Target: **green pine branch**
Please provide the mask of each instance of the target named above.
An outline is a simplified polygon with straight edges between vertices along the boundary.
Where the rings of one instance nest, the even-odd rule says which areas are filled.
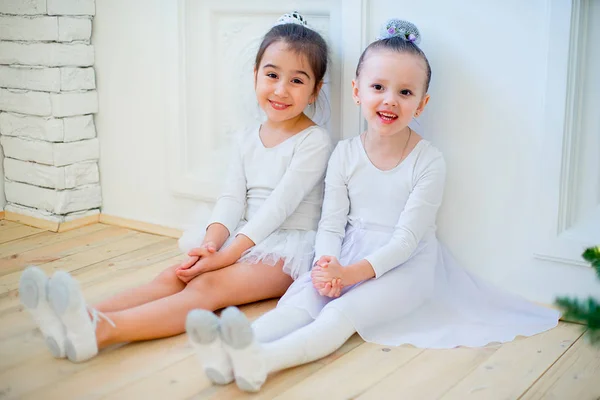
[[[600,246],[595,246],[597,247],[592,247],[585,250],[582,256],[586,261],[590,262],[591,266],[595,269],[598,277],[600,280]]]
[[[590,297],[586,300],[584,300],[561,297],[556,300],[557,305],[558,305],[565,310],[564,317],[579,321],[586,322],[590,329],[600,329],[600,304],[594,298]]]
[[[600,303],[595,299],[590,297],[585,300],[563,297],[556,298],[556,303],[563,311],[563,316],[565,319],[578,321],[586,325],[587,329],[587,337],[591,343],[600,343]],[[590,263],[595,270],[598,277],[600,280],[600,246],[587,248],[581,256]]]

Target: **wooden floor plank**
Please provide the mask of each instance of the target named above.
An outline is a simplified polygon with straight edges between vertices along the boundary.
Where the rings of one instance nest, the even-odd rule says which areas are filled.
[[[360,394],[383,378],[418,356],[424,350],[410,346],[390,347],[369,343],[365,343],[341,357],[315,374],[281,393],[277,398],[284,399],[316,399],[325,392],[330,399],[338,399],[353,398]],[[343,384],[331,384],[336,382],[343,382]]]
[[[562,356],[581,335],[581,330],[579,326],[560,322],[557,327],[546,332],[526,338],[519,339],[502,345],[493,355],[469,374],[441,397],[443,399],[454,399],[458,400],[473,399],[516,399],[530,387],[558,358]]]
[[[329,365],[350,352],[364,345],[364,341],[359,336],[355,334],[340,348],[330,355],[322,359],[315,362],[284,370],[270,375],[258,394],[251,394],[241,391],[234,383],[226,386],[213,386],[203,391],[192,397],[192,399],[209,399],[213,400],[226,399],[244,399],[248,398],[265,400],[276,398],[291,387],[302,384],[313,375],[319,374]],[[333,399],[336,397],[328,397]],[[287,397],[280,397],[284,399]]]
[[[46,247],[56,243],[63,242],[73,238],[97,231],[109,228],[108,226],[100,224],[93,224],[66,232],[60,233],[44,231],[31,236],[9,242],[0,246],[0,265],[6,266],[6,259],[16,259],[20,253],[27,252],[42,247]]]
[[[165,239],[163,237],[137,232],[129,231],[119,239],[90,249],[86,251],[82,251],[56,260],[39,265],[47,274],[51,274],[58,270],[63,270],[69,272],[94,264],[101,261],[111,259],[136,249]],[[9,292],[17,289],[19,279],[21,274],[21,270],[19,270],[0,277],[0,296],[5,295]]]
[[[15,222],[4,219],[0,219],[0,231],[11,228],[17,226],[21,225]]]
[[[69,237],[65,240],[58,239],[47,244],[47,245],[19,253],[15,255],[10,255],[1,259],[2,271],[0,276],[7,275],[22,270],[28,265],[40,265],[55,261],[65,257],[95,248],[102,245],[117,241],[126,236],[130,236],[135,233],[131,231],[123,228],[110,227],[106,229],[102,229],[82,235],[77,235]],[[61,232],[56,238],[61,238],[63,234]]]
[[[459,381],[496,352],[501,345],[478,348],[463,348],[436,350],[427,350],[417,356],[361,394],[357,399],[366,400],[375,400],[391,398],[422,400],[436,399],[440,397]]]
[[[36,330],[20,335],[12,336],[13,341],[21,340],[25,343],[20,343],[16,346],[16,351],[26,346],[31,355],[36,350],[36,357],[28,359],[27,354],[15,354],[15,350],[11,350],[10,341],[0,340],[0,349],[5,349],[4,353],[11,351],[13,364],[9,369],[4,369],[0,374],[0,383],[4,383],[8,386],[4,388],[0,385],[0,391],[7,390],[19,397],[30,391],[34,391],[46,385],[52,385],[94,365],[104,358],[104,353],[88,362],[81,364],[73,364],[64,360],[53,360],[46,349],[41,336]],[[13,320],[7,328],[5,324],[6,318],[0,318],[0,324],[4,330],[20,323],[29,325],[33,329],[33,323],[26,313],[12,313]],[[131,350],[127,350],[125,345],[125,349],[115,349],[114,353],[110,351],[104,352],[108,357],[107,363],[119,358],[119,354],[123,354],[125,358],[129,357]],[[156,353],[153,349],[160,345],[171,346],[170,339],[144,343],[155,343],[150,348],[149,353]],[[83,288],[84,294],[88,299],[90,288]],[[33,384],[28,383],[28,379],[24,379],[29,376],[37,381]],[[136,275],[136,271],[130,271],[131,275]],[[141,274],[137,273],[138,282]],[[111,280],[118,281],[118,277]],[[107,282],[98,282],[103,285]],[[108,363],[106,369],[110,370]],[[9,363],[3,360],[3,364]],[[19,379],[22,375],[23,380]]]
[[[168,398],[173,399],[292,399],[296,398],[425,399],[595,399],[600,397],[600,353],[580,338],[581,326],[562,323],[554,330],[529,338],[519,338],[513,342],[478,349],[422,350],[406,346],[386,351],[384,347],[366,343],[356,334],[335,353],[315,362],[272,374],[258,394],[240,392],[235,385],[215,386],[208,383],[185,334],[160,340],[131,344],[103,351],[99,356],[87,362],[78,364],[53,359],[45,347],[41,333],[19,302],[16,287],[21,269],[29,263],[38,262],[48,273],[61,268],[70,271],[80,283],[87,301],[93,304],[123,290],[148,282],[163,270],[186,257],[177,250],[176,240],[98,224],[77,230],[56,234],[32,228],[10,221],[0,221],[0,237],[11,239],[0,244],[0,312],[0,398],[53,399],[77,398],[94,399]],[[252,319],[276,306],[276,299],[243,306],[243,311]]]
[[[28,315],[21,315],[12,321],[22,327],[22,332],[18,335],[11,335],[0,340],[0,374],[14,366],[33,359],[48,352],[42,335],[33,321]],[[0,319],[4,324],[10,321]]]
[[[153,278],[162,270],[185,258],[178,249],[173,239],[164,238],[159,241],[117,257],[74,270],[72,274],[83,287],[94,285],[110,278],[117,278],[131,273],[132,277],[137,275],[137,282],[130,279],[132,287],[146,282]],[[0,317],[16,311],[21,311],[23,308],[19,301],[17,292],[13,291],[8,296],[0,297]],[[111,290],[120,291],[120,287],[129,287],[116,279],[109,285],[103,286],[103,290],[107,292],[102,297],[107,297]],[[161,263],[162,267],[153,265],[167,259],[171,261]],[[155,269],[145,271],[150,267]]]
[[[2,246],[6,243],[15,240],[25,237],[33,235],[45,231],[41,229],[23,225],[20,225],[13,227],[0,231],[0,246]]]
[[[595,400],[600,399],[600,347],[593,347],[586,343],[584,338],[580,338],[525,394],[520,400],[531,400],[548,399],[559,400],[564,399]]]
[[[162,370],[166,366],[176,363],[186,358],[195,356],[192,348],[187,341],[187,336],[183,334],[174,337],[158,340],[128,344],[116,349],[109,349],[90,361],[80,364],[76,364],[79,368],[72,370],[67,374],[60,374],[56,373],[44,375],[43,385],[37,382],[35,389],[28,388],[22,380],[18,380],[11,385],[12,391],[19,394],[23,399],[61,399],[67,392],[71,398],[82,398],[91,399],[100,398],[138,380]],[[265,312],[267,308],[273,308],[273,302],[263,302],[248,306],[246,312],[251,316]],[[198,374],[194,379],[202,379],[199,367]],[[36,369],[35,376],[41,375]]]
[[[113,294],[129,288],[134,287],[151,280],[161,271],[175,262],[180,256],[173,257],[172,239],[164,239],[168,246],[159,242],[154,250],[157,254],[151,254],[149,248],[144,248],[145,252],[144,260],[148,260],[149,264],[139,268],[114,270],[112,274],[106,270],[110,270],[114,267],[108,266],[109,261],[98,263],[95,269],[102,272],[91,276],[95,279],[83,279],[77,276],[87,301],[92,305],[97,302],[106,298]],[[27,361],[45,351],[45,344],[34,323],[16,299],[17,303],[12,313],[5,312],[0,318],[2,325],[0,329],[0,371]],[[137,252],[127,253],[133,265],[137,260],[134,256]],[[122,256],[117,264],[123,266],[127,261],[127,257]],[[91,275],[92,269],[85,272]],[[22,347],[27,347],[26,351],[22,351]],[[157,253],[162,249],[163,253]]]
[[[139,272],[144,272],[144,281],[149,278],[153,278],[157,275],[144,270],[147,267],[168,259],[172,260],[166,265],[164,265],[164,269],[171,265],[175,264],[177,260],[182,261],[186,257],[178,248],[175,241],[170,238],[160,237],[161,239],[143,247],[138,248],[119,256],[91,265],[79,268],[73,271],[72,275],[85,287],[109,279],[114,279],[127,274]]]
[[[192,348],[187,343],[187,335],[180,335],[175,337],[153,341],[149,341],[130,344],[104,352],[98,356],[84,363],[75,364],[65,360],[57,360],[45,359],[46,363],[40,361],[21,364],[17,367],[9,370],[0,376],[0,381],[10,383],[10,393],[23,399],[63,399],[67,394],[69,398],[82,398],[91,399],[98,398],[108,391],[116,389],[133,380],[138,379],[159,369],[165,364],[171,364],[193,354]]]
[[[86,300],[92,305],[117,293],[132,287],[138,286],[151,280],[161,271],[181,259],[181,254],[177,256],[165,259],[155,263],[131,270],[120,271],[112,276],[107,276],[105,280],[98,279],[90,281],[78,277]],[[0,350],[3,346],[3,342],[13,336],[19,336],[35,328],[35,326],[33,322],[20,304],[17,297],[10,299],[10,304],[4,306],[11,308],[4,310],[0,317]],[[104,267],[105,263],[97,263],[99,270]],[[6,298],[1,301],[5,302]]]
[[[206,377],[201,368],[198,359],[193,355],[181,360],[143,378],[129,385],[125,385],[118,390],[106,394],[105,399],[118,400],[118,399],[129,400],[134,398],[149,399],[183,399],[191,397],[197,393],[211,386],[211,382]]]
[[[218,386],[212,386],[202,371],[200,364],[195,354],[168,366],[130,384],[107,394],[106,398],[115,399],[148,398],[160,398],[183,399],[202,393],[214,393],[226,388]],[[268,300],[241,307],[251,321],[276,306],[276,301]],[[219,398],[230,398],[224,393],[220,393]]]

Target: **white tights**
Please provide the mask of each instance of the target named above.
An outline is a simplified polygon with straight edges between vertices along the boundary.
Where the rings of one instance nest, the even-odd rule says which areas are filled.
[[[247,391],[257,391],[264,383],[269,373],[310,362],[331,354],[345,343],[347,339],[355,333],[354,325],[339,311],[330,307],[325,308],[314,321],[307,311],[290,306],[280,306],[257,319],[252,326],[242,312],[235,308],[227,308],[221,315],[221,321],[212,313],[198,309],[189,314],[186,326],[191,342],[197,349],[204,371],[210,380],[219,384],[227,384],[235,378],[238,387]]]
[[[256,341],[261,343],[261,354],[265,362],[266,372],[269,373],[310,362],[324,357],[332,353],[344,344],[356,331],[349,319],[336,309],[328,306],[314,321],[307,311],[289,306],[280,306],[258,318],[252,325]]]

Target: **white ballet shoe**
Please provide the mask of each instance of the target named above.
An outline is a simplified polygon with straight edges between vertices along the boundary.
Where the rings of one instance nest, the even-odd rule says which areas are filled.
[[[65,358],[65,343],[66,333],[63,325],[59,318],[51,307],[48,301],[47,293],[49,279],[42,269],[34,266],[30,266],[25,269],[20,278],[19,285],[19,295],[20,301],[32,316],[44,337],[46,345],[55,358]]]
[[[49,285],[49,300],[53,309],[60,319],[66,330],[65,350],[68,359],[73,362],[80,362],[85,361],[95,356],[98,352],[98,348],[96,338],[96,328],[99,317],[101,316],[114,326],[112,322],[101,313],[94,309],[88,308],[84,299],[83,295],[77,282],[69,273],[62,271],[58,271],[53,275]]]
[[[250,322],[242,312],[237,307],[229,307],[222,312],[221,317],[220,334],[226,350],[232,362],[236,383],[241,390],[248,392],[258,392],[266,380],[267,376],[266,367],[261,352],[260,344],[256,340]]]
[[[231,383],[234,379],[232,366],[228,356],[222,345],[221,339],[219,335],[219,318],[213,313],[207,310],[195,309],[188,313],[186,321],[186,330],[189,339],[194,347],[199,358],[205,373],[209,380],[218,385],[225,385]]]

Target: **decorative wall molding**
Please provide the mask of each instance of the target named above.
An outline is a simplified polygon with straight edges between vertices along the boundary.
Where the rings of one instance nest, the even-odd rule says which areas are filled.
[[[595,168],[589,163],[598,163],[586,155],[586,147],[600,143],[588,126],[586,119],[589,115],[586,108],[593,101],[598,101],[598,94],[593,99],[588,96],[590,88],[588,58],[592,42],[588,37],[591,25],[589,21],[590,0],[575,0],[571,3],[555,0],[551,0],[548,31],[548,61],[545,118],[546,124],[543,134],[543,145],[539,160],[539,177],[540,187],[537,204],[539,208],[539,242],[534,256],[541,259],[584,266],[580,256],[585,247],[600,242],[600,208],[598,195],[600,188],[600,168]],[[597,187],[590,191],[588,185]],[[590,196],[595,191],[596,199]]]

